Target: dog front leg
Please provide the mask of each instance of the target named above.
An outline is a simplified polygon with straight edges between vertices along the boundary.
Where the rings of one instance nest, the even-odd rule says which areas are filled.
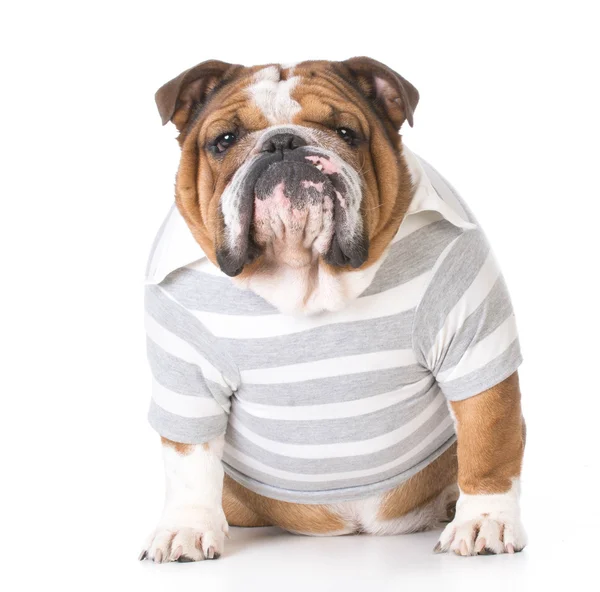
[[[147,558],[157,563],[173,561],[184,562],[218,558],[223,551],[225,537],[228,527],[222,507],[222,496],[224,473],[221,461],[225,436],[221,436],[206,443],[197,445],[181,444],[162,438],[164,460],[166,479],[166,498],[162,518],[140,556],[140,560]]]
[[[458,443],[458,481],[460,492],[454,520],[445,528],[435,549],[440,552],[450,550],[464,556],[488,552],[495,553],[513,553],[522,549],[526,544],[526,535],[521,522],[519,503],[519,483],[525,440],[525,427],[521,412],[518,376],[516,372],[496,386],[476,396],[460,401],[450,403],[455,419]]]

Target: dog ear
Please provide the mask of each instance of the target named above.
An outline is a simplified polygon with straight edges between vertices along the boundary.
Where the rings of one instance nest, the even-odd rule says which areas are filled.
[[[156,92],[155,99],[163,125],[171,120],[180,132],[185,127],[194,108],[204,102],[211,91],[221,82],[232,77],[243,66],[231,64],[216,60],[210,60],[201,63],[183,72],[178,76],[165,84]]]
[[[351,72],[362,91],[375,105],[379,109],[387,116],[398,131],[405,120],[412,128],[413,124],[413,114],[419,99],[419,93],[413,85],[393,70],[382,63],[367,57],[355,57],[342,62]]]

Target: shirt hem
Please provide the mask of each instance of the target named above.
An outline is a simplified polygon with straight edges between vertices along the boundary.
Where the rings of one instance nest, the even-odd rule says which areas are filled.
[[[336,489],[321,491],[308,491],[288,490],[262,483],[244,475],[223,461],[224,472],[235,481],[253,492],[262,496],[285,502],[311,505],[312,504],[333,504],[361,500],[393,489],[421,471],[438,458],[456,442],[455,434],[433,453],[409,470],[380,482],[348,488]]]
[[[206,433],[199,437],[195,435],[190,435],[185,433],[185,430],[180,430],[168,427],[158,421],[149,413],[147,417],[148,422],[153,430],[161,437],[180,444],[199,445],[207,443],[216,438],[222,436],[225,432],[221,429]]]

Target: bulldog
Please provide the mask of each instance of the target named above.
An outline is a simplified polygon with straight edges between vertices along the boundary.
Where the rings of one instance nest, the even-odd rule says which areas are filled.
[[[163,124],[174,122],[182,155],[176,179],[175,202],[155,240],[147,269],[145,302],[148,354],[154,382],[148,420],[162,439],[167,491],[163,515],[139,557],[159,562],[211,560],[221,556],[229,526],[275,526],[308,535],[401,534],[444,526],[435,551],[469,555],[518,552],[527,544],[519,509],[519,483],[525,439],[517,370],[521,359],[514,315],[504,280],[480,226],[453,187],[430,165],[403,145],[399,130],[407,122],[411,127],[419,96],[414,86],[387,66],[363,56],[341,62],[309,61],[293,65],[244,66],[209,60],[183,72],[158,90],[156,100]]]

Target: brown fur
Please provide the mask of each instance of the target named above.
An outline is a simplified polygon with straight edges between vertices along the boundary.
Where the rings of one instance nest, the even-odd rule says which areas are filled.
[[[164,446],[170,447],[174,449],[178,453],[183,456],[185,456],[192,453],[193,449],[194,449],[194,445],[186,444],[175,442],[161,436],[161,441]]]
[[[250,491],[226,476],[224,484],[223,501],[224,510],[229,524],[233,526],[260,526],[275,525],[293,532],[308,534],[333,534],[345,530],[346,522],[323,505],[308,505],[289,503],[265,497]]]
[[[434,461],[421,471],[396,488],[388,492],[383,499],[378,514],[380,520],[389,520],[399,518],[416,509],[432,501],[448,486],[457,482],[457,448],[455,443]]]
[[[468,494],[486,494],[507,492],[511,487],[513,478],[520,476],[525,443],[525,425],[521,410],[518,372],[515,373],[494,387],[478,395],[459,402],[452,402],[451,406],[456,418],[458,441],[458,482],[462,491]]]
[[[227,521],[230,526],[251,527],[272,526],[273,523],[262,517],[243,503],[241,499],[236,495],[231,486],[233,482],[226,474],[224,481],[223,494],[222,502]]]

